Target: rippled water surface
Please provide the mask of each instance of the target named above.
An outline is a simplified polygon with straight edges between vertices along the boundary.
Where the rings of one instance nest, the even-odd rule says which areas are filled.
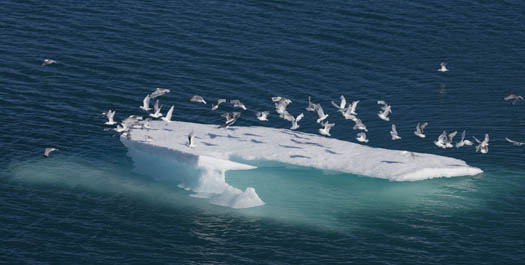
[[[524,5],[518,1],[419,1],[394,3],[350,1],[88,1],[7,1],[0,4],[0,102],[3,111],[0,127],[0,261],[10,264],[119,264],[258,263],[325,264],[329,263],[452,264],[509,264],[523,262],[525,245],[525,147],[512,147],[504,138],[525,141],[525,103],[511,104],[502,98],[511,93],[525,96]],[[305,112],[308,96],[322,105],[336,124],[331,133],[334,138],[356,142],[352,122],[343,119],[329,103],[343,94],[350,100],[360,99],[358,113],[369,129],[370,146],[438,154],[458,158],[485,171],[477,176],[409,182],[391,182],[375,178],[293,167],[277,167],[228,173],[227,182],[238,188],[254,187],[266,205],[247,209],[234,209],[213,205],[168,182],[162,182],[136,172],[123,144],[106,129],[101,112],[115,108],[117,121],[137,112],[144,96],[157,87],[169,88],[172,92],[160,98],[165,110],[175,104],[174,120],[219,124],[224,120],[206,105],[191,103],[188,99],[197,93],[212,102],[221,97],[241,99],[247,106],[236,126],[263,125],[254,117],[257,111],[272,110],[271,96],[281,95],[294,100],[288,109],[292,114],[306,113],[299,131],[318,133],[314,114]],[[440,150],[431,143],[442,131],[466,130],[469,137],[490,134],[490,153],[482,155],[469,148]],[[390,124],[376,117],[380,98],[392,105],[391,122],[396,123],[403,140],[390,141]],[[412,133],[417,122],[429,121],[426,139],[418,139]],[[290,125],[272,112],[268,126],[284,128]],[[60,148],[47,160],[41,156],[46,145]],[[448,62],[449,73],[438,73],[439,62]],[[56,59],[56,64],[41,67],[44,58]]]

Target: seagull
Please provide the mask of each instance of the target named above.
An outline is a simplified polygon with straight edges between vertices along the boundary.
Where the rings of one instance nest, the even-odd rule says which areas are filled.
[[[212,106],[211,110],[217,110],[220,104],[225,103],[226,101],[226,99],[221,99],[223,98],[217,100],[217,104],[214,105],[213,103]]]
[[[218,128],[227,128],[235,123],[240,116],[241,113],[239,112],[233,112],[229,113],[225,113],[221,115],[222,118],[223,116],[226,120],[224,124],[219,126]]]
[[[339,105],[338,105],[333,101],[331,101],[331,104],[338,109],[339,112],[343,113],[345,110],[346,104],[346,100],[343,94],[342,96],[341,94],[340,99],[341,101]]]
[[[451,148],[453,147],[452,142],[453,139],[457,133],[457,131],[455,131],[453,132],[448,134],[445,142],[445,147],[447,148]]]
[[[201,102],[199,103],[207,104],[205,100],[204,101],[203,97],[196,95],[195,95],[189,100],[192,102]]]
[[[298,121],[300,121],[304,116],[303,112],[296,117],[293,117],[292,115],[287,112],[283,115],[283,118],[291,122],[292,122],[291,130],[295,130],[299,128]]]
[[[272,97],[272,101],[273,101],[275,106],[276,112],[280,114],[280,116],[285,114],[286,113],[287,113],[286,109],[288,105],[292,103],[292,101],[286,98],[280,97]]]
[[[149,108],[151,96],[149,94],[147,95],[146,96],[143,101],[143,105],[139,107],[143,110],[146,111],[147,111],[151,110],[150,106]]]
[[[397,128],[396,130],[396,125],[394,124],[392,124],[392,128],[390,132],[392,139],[393,140],[398,140],[402,138],[399,136],[398,135]]]
[[[363,120],[357,119],[355,121],[355,125],[353,126],[353,130],[361,130],[367,132],[368,132],[368,131],[365,125],[362,121]]]
[[[350,104],[349,105],[346,111],[347,112],[352,115],[357,115],[356,110],[357,105],[360,101],[361,100],[356,100],[354,101]]]
[[[525,145],[525,142],[521,142],[512,140],[506,137],[505,136],[505,140],[515,146],[521,146]]]
[[[151,127],[149,121],[150,123],[151,119],[149,117],[142,126],[144,129],[150,129]]]
[[[128,126],[124,123],[120,123],[122,124],[117,125],[117,127],[113,129],[115,131],[119,133],[123,132],[128,130]]]
[[[317,119],[317,123],[320,123],[328,117],[329,115],[324,113],[322,106],[320,104],[316,104],[315,107],[315,109],[317,113],[319,118]]]
[[[331,136],[330,134],[330,130],[334,125],[335,127],[335,123],[330,123],[327,121],[323,123],[320,124],[325,127],[324,128],[320,128],[319,131],[320,134],[323,135],[327,136]]]
[[[265,111],[261,112],[257,112],[256,115],[258,120],[263,121],[268,121],[267,117],[269,114],[269,112],[268,111]]]
[[[152,99],[163,95],[169,93],[170,91],[169,89],[161,88],[156,88],[156,90],[150,94],[150,96]]]
[[[423,131],[424,129],[428,124],[428,122],[424,122],[423,124],[418,123],[416,127],[416,131],[414,131],[414,134],[419,137],[421,138],[425,138],[426,136]]]
[[[361,132],[357,133],[356,141],[357,139],[359,142],[368,143],[369,141],[366,137],[366,133],[364,132]]]
[[[486,133],[483,141],[479,141],[476,137],[473,137],[474,139],[478,144],[478,146],[476,146],[476,152],[480,152],[484,154],[488,153],[488,149],[489,135]]]
[[[378,114],[379,117],[383,120],[388,121],[390,120],[388,116],[392,111],[391,110],[391,106],[387,104],[384,100],[381,100],[377,101],[377,104],[384,105],[381,107],[382,113],[381,110]]]
[[[466,132],[466,131],[465,129],[462,133],[461,138],[461,140],[455,144],[456,148],[459,148],[465,145],[470,146],[474,144],[470,141],[469,140],[465,140]]]
[[[239,101],[241,100],[230,100],[230,102],[233,106],[234,107],[243,108],[241,109],[246,110],[246,108],[244,104]]]
[[[194,138],[195,136],[193,130],[188,136],[188,141],[187,146],[191,148],[195,147]]]
[[[307,111],[311,111],[311,112],[315,111],[315,108],[316,104],[312,103],[311,100],[311,96],[309,96],[308,99],[308,106],[306,108]]]
[[[512,104],[516,104],[519,100],[523,100],[523,98],[524,97],[513,94],[511,94],[505,97],[504,98],[505,102],[506,101],[512,100]]]
[[[447,66],[446,68],[447,63],[443,62],[440,63],[440,68],[437,70],[440,72],[446,72],[448,71]]]
[[[43,64],[42,62],[41,66],[44,66],[56,63],[56,61],[51,59],[44,59]]]
[[[163,116],[161,112],[161,107],[159,107],[159,100],[156,100],[154,105],[153,107],[154,113],[151,113],[148,115],[154,118],[158,118]]]
[[[152,142],[154,139],[149,135],[145,135],[145,141],[148,142]]]
[[[444,149],[446,148],[447,135],[446,131],[443,131],[442,133],[434,143],[437,146]]]
[[[47,158],[49,157],[50,153],[54,151],[58,151],[59,149],[51,147],[49,147],[45,148],[45,150],[43,156]]]
[[[134,115],[130,115],[130,116],[122,121],[122,124],[127,124],[125,125],[132,124],[133,124],[137,122],[142,120],[143,118],[140,116]]]
[[[103,115],[107,115],[106,116],[108,120],[108,121],[103,124],[107,125],[113,125],[117,123],[114,120],[115,111],[114,111],[110,109],[106,112],[102,113]]]
[[[172,122],[171,120],[174,108],[174,105],[172,105],[168,111],[165,117],[160,118],[167,123],[171,123]]]

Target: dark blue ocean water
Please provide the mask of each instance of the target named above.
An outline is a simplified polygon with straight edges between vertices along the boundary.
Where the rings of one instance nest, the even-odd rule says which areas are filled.
[[[524,3],[517,1],[368,1],[117,1],[7,1],[0,4],[0,104],[4,113],[0,117],[0,257],[0,264],[174,264],[205,263],[243,264],[250,263],[304,264],[351,263],[403,264],[517,264],[525,260],[525,147],[515,147],[505,142],[504,137],[525,141],[525,103],[511,105],[502,98],[511,93],[525,95]],[[360,99],[359,115],[369,129],[370,146],[438,154],[458,158],[485,171],[477,176],[409,182],[390,182],[386,180],[300,168],[276,168],[228,173],[228,183],[242,189],[252,185],[266,205],[241,210],[216,206],[181,189],[135,172],[133,163],[119,139],[105,130],[100,112],[115,108],[118,120],[137,113],[143,97],[157,87],[169,88],[171,93],[161,98],[165,105],[175,104],[174,120],[219,124],[223,120],[206,106],[188,102],[192,95],[199,94],[212,101],[219,97],[238,98],[248,106],[237,126],[261,125],[253,113],[272,108],[270,97],[280,95],[294,100],[287,110],[296,114],[305,110],[308,95],[333,115],[333,137],[355,142],[355,131],[328,104],[344,93],[349,100]],[[482,156],[471,148],[440,150],[431,143],[443,131],[462,130],[481,139],[484,133],[490,133],[490,152]],[[378,119],[376,101],[382,99],[393,105],[391,119],[398,127],[402,141],[392,142],[388,133],[390,124]],[[299,130],[316,134],[318,126],[312,114],[307,112]],[[412,133],[417,122],[429,121],[426,140],[417,139]],[[45,146],[61,148],[48,159],[41,158]],[[290,123],[276,118],[264,126],[288,127]],[[441,61],[448,62],[448,73],[436,72]],[[58,60],[55,65],[39,66],[46,57]]]

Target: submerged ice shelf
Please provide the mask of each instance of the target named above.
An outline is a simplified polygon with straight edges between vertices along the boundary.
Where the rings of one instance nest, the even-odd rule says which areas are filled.
[[[162,121],[152,121],[149,129],[131,129],[128,137],[121,137],[121,141],[127,146],[130,154],[136,162],[141,160],[138,153],[159,155],[166,159],[191,166],[200,170],[200,174],[194,181],[181,181],[182,186],[197,193],[196,196],[209,198],[213,203],[236,208],[250,207],[264,204],[253,188],[248,188],[243,192],[226,184],[224,174],[228,170],[249,170],[259,166],[264,166],[264,161],[273,161],[281,163],[342,172],[397,181],[413,181],[441,177],[450,177],[479,174],[483,170],[467,165],[463,160],[430,154],[417,153],[372,147],[318,135],[268,127],[231,127],[227,129],[219,129],[217,125],[182,122],[175,121],[168,124]],[[193,130],[195,137],[195,147],[191,148],[187,146],[188,136]]]

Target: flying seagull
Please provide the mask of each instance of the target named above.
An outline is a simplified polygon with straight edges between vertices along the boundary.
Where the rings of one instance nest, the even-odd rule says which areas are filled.
[[[128,130],[128,125],[127,127],[126,123],[122,123],[118,125],[117,126],[117,127],[113,129],[115,131],[119,133],[123,132]]]
[[[257,119],[261,121],[268,121],[267,117],[269,114],[269,112],[268,111],[265,111],[261,112],[257,112],[256,115]]]
[[[145,111],[147,111],[151,110],[150,106],[149,108],[151,96],[148,94],[143,100],[143,105],[139,108]]]
[[[416,131],[414,131],[414,134],[419,137],[421,138],[425,138],[426,136],[423,131],[424,129],[428,124],[428,122],[424,122],[423,124],[418,123],[416,127]]]
[[[233,112],[229,113],[225,113],[221,115],[222,118],[223,116],[226,120],[224,124],[219,126],[218,128],[227,128],[234,124],[240,116],[241,113],[239,112]]]
[[[306,108],[307,111],[311,111],[311,112],[315,111],[315,108],[316,104],[312,103],[311,100],[311,96],[309,96],[308,99],[308,106]]]
[[[191,148],[195,147],[194,137],[195,137],[193,130],[188,136],[188,141],[187,146]]]
[[[457,131],[453,131],[453,132],[448,134],[445,142],[445,147],[447,148],[451,148],[453,147],[452,143],[453,139],[457,133]]]
[[[443,131],[442,133],[434,143],[437,146],[444,149],[446,148],[447,135],[446,131]]]
[[[440,72],[446,72],[448,71],[447,66],[446,68],[447,63],[443,62],[440,63],[440,68],[437,70]]]
[[[343,94],[342,96],[341,94],[340,99],[341,100],[339,105],[338,105],[333,101],[331,101],[331,104],[338,109],[339,112],[343,113],[345,111],[346,105],[346,100]]]
[[[512,140],[506,137],[505,136],[505,140],[515,146],[521,146],[525,145],[525,142],[521,142]]]
[[[459,148],[464,146],[465,145],[470,146],[474,144],[470,141],[465,139],[466,134],[466,130],[465,129],[462,133],[461,138],[461,140],[455,144],[456,148]]]
[[[334,124],[336,123],[330,123],[327,121],[323,123],[320,124],[325,128],[320,128],[319,131],[320,134],[326,136],[331,136],[330,133],[331,128],[336,125]]]
[[[207,104],[205,100],[204,100],[202,96],[195,95],[189,100],[192,102],[199,102],[205,104]]]
[[[41,66],[51,65],[49,64],[55,64],[56,62],[55,60],[49,59],[44,59],[43,64],[42,62]]]
[[[160,118],[167,123],[171,123],[172,122],[171,120],[174,108],[174,105],[172,105],[165,116],[165,117]]]
[[[357,133],[356,141],[357,139],[359,142],[368,143],[369,141],[366,136],[366,133],[364,132],[361,132]]]
[[[524,99],[522,98],[524,97],[513,94],[511,94],[505,97],[504,98],[505,102],[506,101],[512,100],[512,104],[515,104],[519,101]]]
[[[232,107],[243,108],[241,109],[246,110],[246,108],[244,104],[239,101],[241,100],[230,100],[230,103],[234,106]]]
[[[289,99],[282,97],[272,97],[272,101],[274,102],[276,112],[280,114],[280,116],[285,115],[283,114],[287,113],[286,109],[288,105],[292,103],[293,102]]]
[[[394,124],[392,124],[392,128],[390,132],[392,139],[393,140],[398,140],[402,138],[399,136],[398,135],[397,128],[396,130],[396,125]]]
[[[226,101],[226,99],[221,99],[223,98],[219,99],[218,99],[216,104],[212,104],[212,106],[211,110],[217,110],[220,104],[225,103]]]
[[[476,152],[480,152],[484,154],[488,153],[488,149],[489,135],[486,133],[483,141],[478,140],[476,137],[473,137],[474,139],[478,144],[478,146],[476,146]]]
[[[161,88],[156,88],[156,90],[150,94],[150,96],[152,99],[163,95],[169,93],[170,91],[169,89]]]
[[[392,111],[391,110],[391,106],[386,103],[385,101],[381,100],[380,100],[376,102],[378,103],[376,104],[384,105],[380,108],[382,109],[382,113],[381,110],[378,114],[378,118],[379,117],[383,120],[388,121],[390,120],[388,116]]]
[[[51,147],[49,147],[45,148],[45,150],[43,156],[47,158],[49,157],[50,153],[54,151],[58,151],[59,149]]]
[[[108,121],[103,124],[107,125],[113,125],[117,123],[114,120],[115,111],[114,111],[110,109],[106,112],[102,113],[103,115],[107,115],[106,116],[108,120]]]
[[[329,115],[324,113],[324,111],[321,105],[320,104],[316,104],[316,105],[315,109],[317,113],[319,118],[317,119],[317,123],[320,123],[328,117]]]
[[[159,107],[159,101],[158,98],[155,102],[154,106],[153,107],[154,113],[151,113],[148,115],[154,118],[158,118],[163,116],[161,112],[161,107]]]
[[[353,130],[361,130],[367,132],[368,132],[368,131],[365,125],[362,121],[363,120],[357,119],[355,121],[355,125],[353,126]]]
[[[293,117],[292,115],[287,112],[284,115],[283,113],[283,118],[291,122],[292,122],[292,126],[290,128],[291,130],[295,130],[299,128],[298,122],[304,117],[304,114],[302,113],[297,116],[298,117]]]

